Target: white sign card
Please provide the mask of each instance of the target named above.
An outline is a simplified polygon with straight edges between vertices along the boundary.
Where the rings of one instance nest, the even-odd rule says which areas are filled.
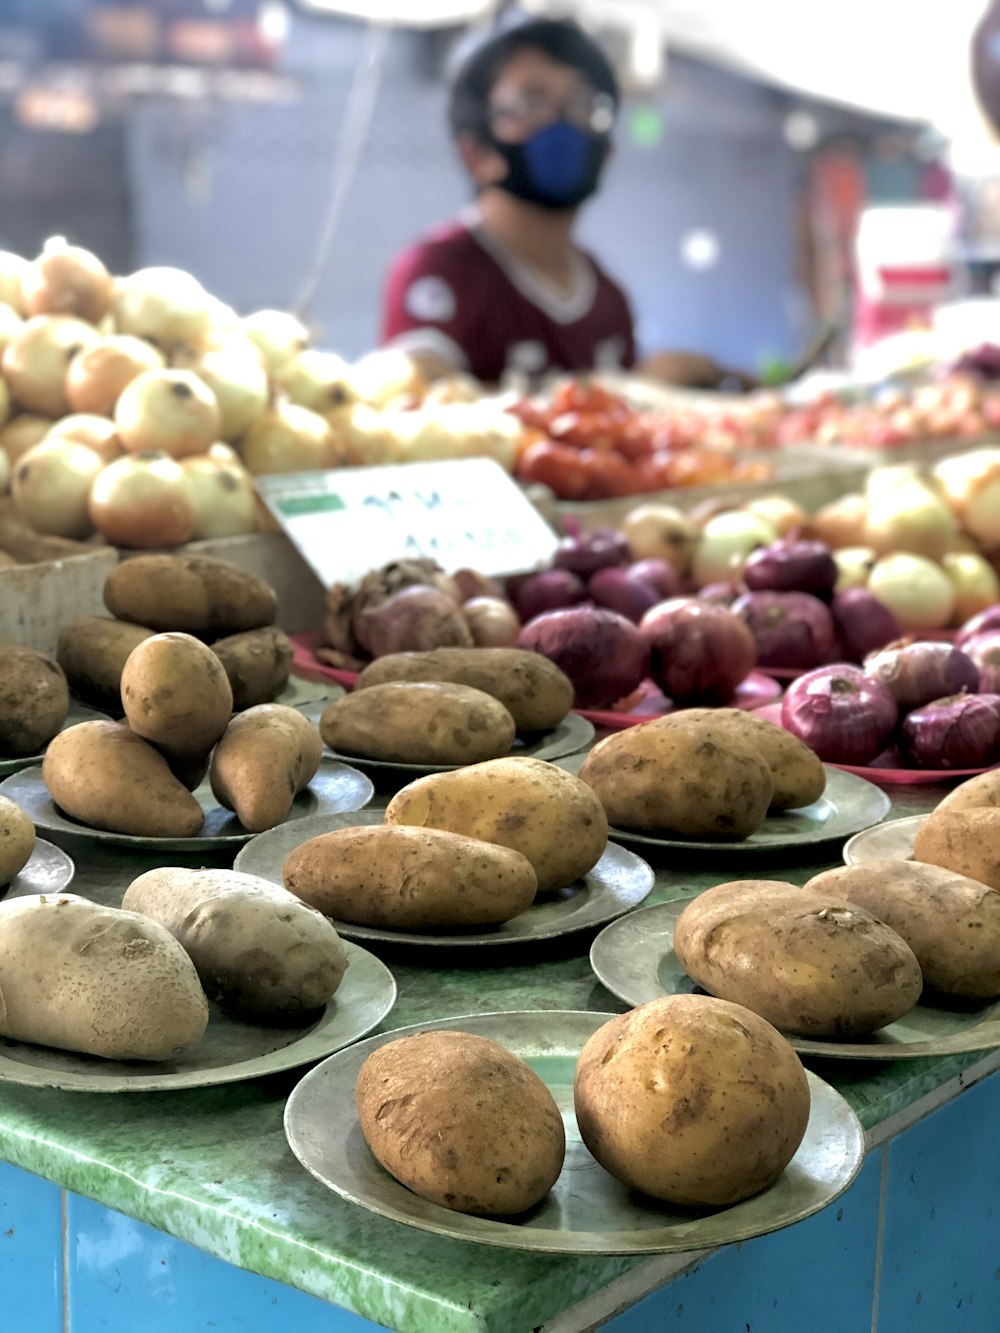
[[[469,567],[492,577],[530,571],[550,562],[559,540],[512,479],[494,459],[478,458],[263,476],[254,479],[257,492],[298,550],[324,583],[351,582],[387,562],[406,557],[434,558],[447,572]]]

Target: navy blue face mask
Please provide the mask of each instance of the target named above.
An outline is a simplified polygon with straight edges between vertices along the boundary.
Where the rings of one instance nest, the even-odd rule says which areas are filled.
[[[508,167],[507,175],[496,183],[498,187],[520,199],[551,210],[573,209],[596,191],[609,147],[609,136],[589,132],[567,121],[557,121],[539,130],[522,143],[506,143],[489,134],[490,145],[505,159]]]

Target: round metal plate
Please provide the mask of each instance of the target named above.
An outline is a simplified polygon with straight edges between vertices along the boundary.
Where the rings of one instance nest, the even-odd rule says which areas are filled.
[[[673,932],[677,917],[692,897],[642,909],[608,926],[594,939],[590,954],[591,968],[605,987],[629,1005],[637,1005],[666,994],[701,992],[673,951]],[[919,1003],[900,1019],[867,1038],[850,1041],[807,1038],[787,1033],[783,1034],[799,1054],[841,1059],[895,1060],[981,1051],[1000,1047],[1000,1001],[972,1009],[947,1009]]]
[[[369,952],[347,942],[348,968],[340,987],[319,1018],[306,1028],[265,1027],[237,1021],[211,1005],[208,1029],[201,1042],[170,1062],[120,1062],[0,1038],[0,1082],[99,1093],[169,1091],[242,1081],[298,1067],[329,1055],[368,1033],[391,1011],[396,997],[396,983],[389,969]]]
[[[107,721],[107,714],[85,706],[71,700],[66,719],[59,730],[63,731],[82,722],[98,720]],[[43,757],[45,749],[44,745],[41,750],[30,755],[13,758],[0,758],[0,777],[16,772],[39,763]]]
[[[917,830],[925,816],[914,816],[891,821],[863,831],[850,838],[845,845],[843,856],[846,864],[850,865],[879,859],[912,860]]]
[[[610,843],[595,867],[577,883],[557,893],[542,896],[520,915],[496,926],[464,930],[423,932],[394,930],[334,920],[333,924],[341,936],[362,941],[427,946],[469,947],[521,944],[552,938],[604,924],[641,903],[653,889],[654,871],[638,855]],[[307,840],[335,829],[383,824],[382,811],[364,811],[354,815],[321,816],[273,829],[252,839],[238,854],[233,868],[283,885],[283,864],[294,849]]]
[[[577,1058],[586,1040],[614,1015],[597,1013],[549,1011],[467,1015],[381,1034],[338,1053],[309,1072],[293,1090],[285,1109],[285,1133],[294,1154],[311,1174],[342,1197],[382,1216],[450,1238],[525,1250],[567,1254],[648,1254],[712,1248],[789,1226],[826,1206],[850,1185],[864,1157],[864,1134],[857,1117],[840,1094],[809,1072],[811,1110],[805,1137],[788,1167],[770,1188],[737,1205],[715,1210],[679,1209],[629,1190],[599,1166],[580,1139],[573,1110],[573,1079]],[[373,1050],[406,1034],[436,1029],[461,1030],[494,1040],[524,1060],[540,1075],[561,1107],[568,1145],[563,1170],[551,1192],[538,1207],[516,1219],[486,1218],[453,1212],[412,1193],[385,1171],[370,1152],[362,1134],[354,1103],[354,1086],[360,1066]]]
[[[53,801],[42,779],[42,767],[36,766],[12,775],[0,784],[0,792],[17,803],[40,829],[110,845],[160,849],[164,851],[193,851],[240,846],[255,836],[241,825],[234,814],[218,804],[206,779],[193,793],[205,812],[205,825],[197,836],[152,838],[91,828],[63,814]],[[374,789],[370,779],[353,767],[324,757],[317,773],[307,788],[296,796],[285,822],[295,822],[312,815],[360,809],[371,799]]]
[[[36,839],[32,855],[19,873],[5,886],[0,886],[0,895],[5,899],[37,894],[57,894],[67,888],[72,881],[75,873],[75,865],[67,853],[46,840]]]

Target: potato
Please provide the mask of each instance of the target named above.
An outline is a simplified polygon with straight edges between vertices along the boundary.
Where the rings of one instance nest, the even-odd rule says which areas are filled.
[[[397,825],[379,825],[340,829],[312,838],[295,849],[284,863],[284,881],[286,888],[330,918],[373,926],[415,930],[439,927],[487,925],[506,921],[528,908],[536,895],[537,878],[531,863],[519,851],[438,829],[423,829]]]
[[[748,879],[714,886],[691,901],[678,916],[674,932],[674,952],[690,976],[712,995],[746,1006],[781,1030],[811,1037],[843,1038],[869,1034],[902,1017],[918,1001],[922,986],[920,967],[911,949],[896,932],[861,907],[847,906],[835,896],[812,894],[785,882]]]
[[[540,894],[569,886],[593,867],[607,847],[608,822],[599,801],[584,783],[565,771],[533,758],[501,758],[450,772],[429,775],[412,782],[395,794],[386,809],[385,823],[444,829],[504,846],[523,853],[535,869]]]
[[[189,837],[197,835],[205,823],[202,807],[171,771],[165,758],[151,745],[122,724],[110,721],[89,721],[68,728],[51,742],[43,759],[43,779],[54,801],[68,816],[92,827],[143,837]]]
[[[233,695],[233,709],[238,712],[254,706],[274,700],[285,688],[289,679],[293,657],[293,645],[284,633],[272,626],[242,632],[213,642],[211,647],[222,663],[228,677]]]
[[[0,649],[0,757],[19,757],[35,754],[59,731],[68,716],[69,702],[67,682],[62,670],[53,659],[30,648],[12,644],[1,644]]]
[[[804,888],[857,904],[895,930],[912,949],[921,968],[925,984],[941,992],[964,997],[986,999],[1000,995],[1000,893],[982,883],[935,865],[885,859],[842,867],[819,874],[808,881]]]
[[[957,786],[942,799],[935,808],[935,813],[944,810],[962,810],[1000,807],[1000,769],[993,769],[968,779]]]
[[[468,765],[507,754],[516,739],[513,717],[495,698],[477,689],[448,682],[417,682],[395,681],[347,695],[327,705],[318,726],[324,742],[339,753],[402,763]]]
[[[206,994],[228,1012],[259,1021],[295,1019],[325,1006],[339,987],[348,965],[345,949],[333,926],[317,911],[286,890],[257,877],[230,870],[162,867],[142,874],[127,887],[122,906],[160,923],[180,944],[192,960]]]
[[[491,695],[504,705],[513,717],[518,732],[546,731],[556,727],[570,711],[573,701],[573,687],[568,677],[551,661],[540,654],[515,648],[454,648],[446,647],[424,652],[404,652],[385,655],[375,660],[360,673],[355,689],[362,690],[391,681],[448,681],[477,689]]]
[[[163,631],[180,631],[217,638],[273,624],[276,613],[276,594],[264,581],[226,561],[202,556],[178,555],[146,555],[124,560],[107,575],[103,592],[105,604],[112,615]]]
[[[771,798],[771,808],[780,810],[800,808],[811,804],[822,796],[826,786],[826,770],[816,754],[801,741],[783,728],[740,709],[720,708],[687,709],[669,716],[682,723],[688,721],[707,721],[723,730],[732,728],[747,739],[764,760],[770,770],[774,789]]]
[[[144,640],[129,655],[121,675],[121,698],[128,724],[135,733],[154,743],[169,756],[205,756],[226,729],[232,714],[233,695],[227,676],[220,659],[199,640],[186,633],[161,633]]]
[[[16,803],[0,794],[0,886],[6,886],[20,872],[32,855],[36,839],[35,827],[32,821]]]
[[[704,722],[663,726],[654,721],[606,737],[589,752],[580,772],[581,779],[595,790],[612,826],[683,838],[736,841],[749,837],[763,821],[772,798],[773,782],[769,766],[749,739],[731,729]]]
[[[386,1170],[410,1190],[448,1209],[479,1215],[514,1215],[534,1206],[548,1193],[560,1173],[565,1153],[565,1133],[559,1109],[542,1079],[525,1063],[497,1043],[475,1035],[446,1030],[410,1034],[379,1047],[364,1061],[356,1080],[355,1099],[362,1132],[374,1156]]]
[[[918,827],[914,847],[914,860],[940,866],[1000,890],[1000,807],[938,808],[924,819]]]
[[[740,1005],[693,995],[674,995],[651,1001],[607,1022],[585,1044],[578,1059],[574,1085],[575,1113],[583,1141],[600,1164],[625,1185],[674,1204],[704,1207],[734,1204],[768,1187],[791,1161],[805,1133],[811,1105],[806,1073],[791,1046],[769,1023]]]
[[[81,616],[70,621],[60,629],[56,653],[57,660],[73,692],[82,699],[117,710],[121,706],[120,683],[123,668],[132,650],[155,633],[150,629],[133,623],[100,616]]]
[[[301,713],[284,705],[262,704],[238,714],[232,720],[214,750],[209,771],[211,787],[216,799],[226,808],[234,811],[245,828],[254,833],[274,827],[286,818],[297,794],[306,788],[318,770],[322,757],[322,744],[318,731]]]
[[[103,906],[71,894],[25,896],[0,903],[0,974],[3,978],[3,1004],[0,1008],[0,1033],[5,1037],[116,1060],[165,1061],[204,1037],[209,1010],[193,964],[176,940],[155,922],[128,911]]]

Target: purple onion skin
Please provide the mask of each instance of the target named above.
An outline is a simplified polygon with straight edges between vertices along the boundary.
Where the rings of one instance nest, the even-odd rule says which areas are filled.
[[[743,566],[742,579],[751,591],[774,591],[808,593],[827,601],[832,594],[838,577],[838,567],[828,547],[821,542],[801,539],[779,541],[751,552]]]
[[[1000,694],[1000,628],[979,634],[965,643],[963,650],[975,664],[979,674],[979,689],[981,693]]]
[[[599,569],[629,564],[632,559],[631,551],[623,536],[613,529],[599,529],[564,538],[557,548],[553,562],[555,567],[570,570],[585,580]]]
[[[947,643],[930,641],[901,641],[866,657],[863,663],[865,673],[885,685],[893,695],[902,714],[906,714],[932,701],[963,692],[976,693],[979,687],[979,672],[967,654]]]
[[[808,745],[824,762],[862,766],[868,764],[886,748],[896,727],[899,709],[885,685],[871,679],[855,664],[838,663],[815,669],[790,684],[782,701],[781,714],[783,727]]]
[[[730,582],[721,581],[705,585],[696,594],[700,599],[712,603],[729,607],[748,590],[741,584],[737,585]]]
[[[634,576],[630,568],[607,567],[594,573],[588,581],[588,592],[593,601],[598,605],[617,612],[636,624],[640,621],[644,613],[663,599],[651,585]]]
[[[753,637],[741,620],[725,607],[693,597],[671,599],[654,606],[643,618],[638,629],[652,649],[651,674],[661,690],[678,705],[723,705],[730,701],[736,688],[753,669],[756,657]]]
[[[844,659],[861,664],[868,655],[885,647],[901,635],[901,627],[894,613],[865,587],[854,587],[835,594],[830,606],[838,642],[842,648]]]
[[[579,604],[587,599],[587,590],[585,584],[576,574],[564,569],[550,569],[509,580],[506,589],[522,624],[545,612],[570,607]]]
[[[964,623],[957,632],[955,638],[955,646],[964,649],[966,643],[972,639],[988,631],[1000,630],[1000,602],[979,612]]]
[[[554,662],[573,681],[575,706],[600,709],[610,707],[633,692],[649,673],[650,649],[634,625],[616,612],[602,608],[582,606],[544,613],[522,627],[517,647],[540,653]]]
[[[752,591],[742,595],[731,608],[748,626],[756,642],[758,666],[810,669],[828,661],[833,647],[835,634],[832,616],[826,605],[811,594],[792,592]]]
[[[659,596],[659,601],[678,596],[681,590],[681,580],[674,566],[666,559],[655,557],[648,557],[633,563],[629,566],[629,574],[654,587]]]
[[[898,745],[903,756],[919,768],[941,770],[985,768],[1000,758],[1000,697],[993,695],[960,694],[930,702],[910,712],[903,720],[899,728]]]

